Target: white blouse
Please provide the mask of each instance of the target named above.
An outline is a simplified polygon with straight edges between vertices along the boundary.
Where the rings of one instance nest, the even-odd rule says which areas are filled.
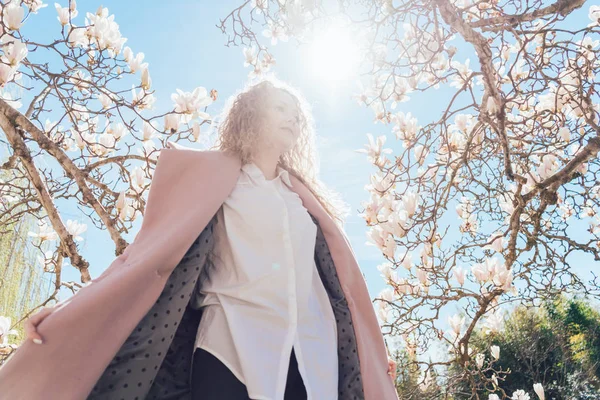
[[[252,399],[283,400],[292,347],[295,352],[300,373],[307,391],[308,400],[337,400],[338,384],[337,328],[330,301],[317,271],[314,257],[317,228],[297,194],[292,190],[288,172],[278,166],[276,179],[267,180],[258,166],[251,163],[243,166],[236,186],[217,213],[218,222],[215,226],[214,268],[210,270],[210,280],[204,283],[200,292],[203,315],[197,332],[196,345],[211,353],[226,365],[239,380],[245,384]]]

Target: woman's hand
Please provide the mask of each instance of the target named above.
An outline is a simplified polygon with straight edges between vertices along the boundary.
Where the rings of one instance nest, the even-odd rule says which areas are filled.
[[[388,358],[388,375],[391,375],[393,380],[395,381],[396,379],[396,371],[397,365],[396,361],[390,358]]]
[[[44,307],[38,312],[27,319],[24,323],[24,330],[27,338],[31,338],[34,343],[39,344],[43,344],[43,339],[37,331],[37,326],[50,314],[55,310],[51,307]]]

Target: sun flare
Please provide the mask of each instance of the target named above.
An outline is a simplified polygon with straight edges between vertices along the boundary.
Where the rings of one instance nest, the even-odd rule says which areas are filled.
[[[359,62],[359,58],[358,45],[350,31],[342,27],[333,26],[318,33],[313,41],[310,45],[308,55],[311,72],[322,79],[338,81],[347,79],[353,76],[357,73]]]

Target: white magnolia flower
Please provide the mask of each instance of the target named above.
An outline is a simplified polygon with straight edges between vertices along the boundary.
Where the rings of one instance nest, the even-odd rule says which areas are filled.
[[[478,369],[484,368],[483,367],[485,359],[485,355],[481,353],[478,353],[475,358]]]
[[[20,6],[20,2],[15,1],[11,1],[3,6],[2,13],[3,20],[4,24],[8,29],[13,30],[18,30],[22,25],[25,9]]]
[[[495,394],[490,394],[488,398],[488,400],[500,400],[499,396]]]
[[[422,145],[417,145],[414,149],[414,154],[415,158],[419,164],[420,165],[422,165],[429,154],[429,150]]]
[[[146,180],[144,172],[140,167],[136,167],[131,171],[130,175],[130,179],[131,185],[134,191],[138,193],[139,193],[144,189]]]
[[[37,11],[40,9],[48,6],[47,4],[43,4],[42,0],[23,0],[23,4],[27,7],[28,7],[31,12],[37,15]]]
[[[42,240],[55,240],[59,237],[52,227],[47,224],[45,220],[41,219],[42,220],[38,220],[38,232],[28,232],[28,236],[34,237],[38,237]]]
[[[174,133],[178,131],[180,122],[180,115],[175,113],[170,113],[165,115],[164,120],[164,129],[167,134],[172,133]]]
[[[392,153],[392,149],[388,148],[383,149],[383,146],[386,141],[387,137],[384,135],[379,136],[375,141],[371,133],[367,133],[369,143],[365,145],[365,149],[354,150],[359,153],[366,153],[370,162],[378,166],[384,166],[388,160],[382,154],[387,154]]]
[[[492,355],[494,359],[499,360],[500,350],[499,346],[495,345],[494,345],[492,346],[491,347],[491,355]]]
[[[456,314],[451,317],[448,318],[449,325],[450,325],[453,331],[456,335],[460,334],[463,325],[465,321],[465,317],[464,316],[462,317],[457,314]]]
[[[192,126],[192,135],[194,140],[192,140],[196,142],[200,139],[199,138],[201,131],[201,127],[198,121],[194,121],[193,125]]]
[[[416,210],[417,207],[419,203],[420,196],[419,194],[412,191],[407,191],[402,197],[402,203],[403,207],[407,212],[409,217],[411,217],[415,214]]]
[[[540,383],[535,383],[533,386],[535,392],[539,398],[541,400],[545,400],[545,397],[543,385]]]
[[[453,275],[454,277],[461,286],[463,286],[465,281],[466,271],[464,270],[460,267],[455,267],[453,270]]]
[[[502,253],[502,251],[506,241],[504,237],[502,232],[494,232],[496,233],[492,234],[488,240],[490,244],[484,246],[483,249],[490,249],[496,252],[501,253]]]
[[[157,130],[154,125],[145,121],[144,121],[142,127],[143,125],[142,132],[142,137],[143,141],[147,141],[151,140],[156,137],[160,136],[157,132]]]
[[[388,280],[392,277],[391,276],[393,270],[392,268],[392,264],[388,262],[385,262],[377,266],[377,268],[381,274],[381,276]]]
[[[245,59],[244,63],[244,67],[248,67],[250,65],[255,65],[257,60],[256,52],[256,48],[253,47],[243,48],[244,59]]]
[[[137,94],[133,85],[132,86],[132,105],[137,108],[141,110],[146,109],[151,109],[156,100],[153,94],[148,93],[142,88]]]
[[[184,92],[178,88],[176,93],[172,94],[171,99],[175,102],[174,111],[182,114],[182,119],[184,123],[190,122],[192,118],[200,117],[204,119],[209,119],[210,117],[206,113],[201,111],[200,109],[209,105],[212,103],[212,99],[208,94],[206,88],[202,87],[198,87],[192,92]]]
[[[525,391],[521,390],[518,390],[514,392],[511,398],[513,400],[530,400],[530,396]]]
[[[2,61],[6,63],[10,64],[11,67],[18,67],[22,61],[28,54],[28,50],[26,44],[16,39],[7,35],[2,38],[2,42],[8,43],[4,47],[4,53],[2,57]]]
[[[147,69],[148,67],[148,63],[143,63],[143,62],[145,55],[143,52],[139,52],[135,57],[132,57],[128,63],[131,73],[134,73],[141,69]]]
[[[600,6],[594,5],[592,5],[589,10],[588,16],[592,22],[587,26],[589,27],[596,26],[600,26]]]
[[[68,7],[63,8],[57,3],[55,3],[55,7],[57,11],[58,15],[57,18],[61,24],[61,25],[65,26],[65,25],[69,24],[69,18],[74,18],[78,15],[78,11],[73,7],[71,7],[71,9]],[[71,2],[74,3],[76,2]]]
[[[0,86],[3,86],[14,78],[16,70],[15,68],[3,63],[0,63]]]
[[[87,225],[82,223],[80,223],[74,220],[67,220],[66,228],[68,232],[72,235],[74,240],[78,241],[82,241],[84,239],[79,235],[87,230]]]
[[[104,93],[102,92],[96,95],[96,96],[100,102],[103,108],[103,109],[107,109],[111,107],[113,103],[112,99],[107,95]]]
[[[496,312],[491,313],[488,315],[484,324],[484,331],[487,333],[496,332],[500,330],[504,321],[503,317],[500,311],[496,311]]]
[[[273,23],[272,21],[269,21],[267,29],[263,30],[263,35],[268,38],[271,38],[271,44],[276,45],[278,40],[284,41],[284,42],[288,40],[288,36],[286,35],[285,28],[281,25],[277,23]]]
[[[126,62],[129,63],[133,60],[134,54],[133,56],[133,52],[130,47],[126,46],[123,51],[123,57]]]
[[[0,316],[0,339],[2,339],[2,342],[0,343],[0,347],[3,347],[8,346],[8,336],[11,335],[18,335],[18,331],[14,329],[10,331],[11,322],[11,318],[3,316]]]
[[[146,90],[150,90],[152,82],[152,81],[150,77],[148,68],[146,66],[142,68],[142,70],[141,87]]]

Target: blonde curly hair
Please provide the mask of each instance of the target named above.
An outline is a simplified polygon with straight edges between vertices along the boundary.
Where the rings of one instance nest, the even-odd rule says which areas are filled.
[[[254,153],[260,152],[259,140],[263,118],[263,107],[272,90],[284,90],[293,98],[298,108],[300,134],[294,146],[280,157],[278,165],[300,180],[312,193],[327,212],[338,225],[343,226],[345,218],[348,213],[348,207],[342,200],[339,194],[327,188],[318,178],[319,164],[315,143],[315,132],[311,109],[309,105],[300,92],[288,84],[273,77],[264,77],[256,83],[248,84],[241,90],[233,96],[229,98],[223,110],[217,130],[217,139],[213,148],[236,155],[241,159],[242,165],[252,162]]]

